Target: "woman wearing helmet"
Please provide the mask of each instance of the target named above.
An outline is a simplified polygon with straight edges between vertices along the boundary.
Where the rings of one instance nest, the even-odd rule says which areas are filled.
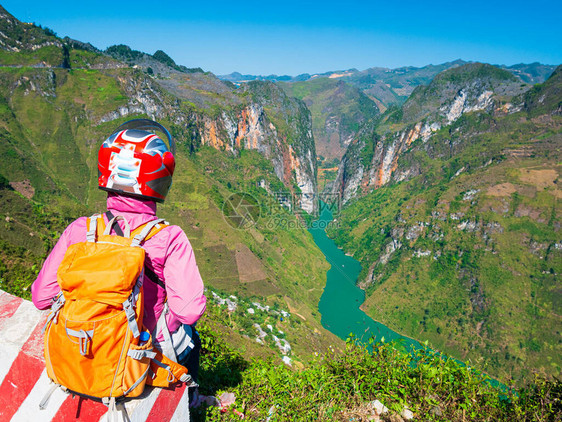
[[[106,223],[115,216],[121,216],[126,219],[132,230],[156,218],[157,202],[163,202],[171,185],[175,164],[175,144],[168,131],[158,123],[145,119],[135,119],[122,125],[103,142],[98,154],[98,187],[108,192],[107,211],[103,216]],[[203,284],[189,240],[180,227],[168,225],[142,245],[146,252],[144,285],[144,325],[151,331],[164,322],[171,334],[171,340],[161,329],[155,338],[163,344],[171,343],[178,362],[187,366],[192,377],[196,380],[197,376],[200,342],[194,326],[205,310],[206,304]],[[38,309],[50,308],[53,298],[61,291],[57,282],[57,270],[68,247],[73,244],[86,241],[87,217],[81,217],[68,226],[47,258],[37,278],[31,288],[33,302]],[[114,225],[115,234],[123,235],[124,221],[118,221],[118,225]],[[168,139],[168,145],[156,134],[156,130],[164,133]]]

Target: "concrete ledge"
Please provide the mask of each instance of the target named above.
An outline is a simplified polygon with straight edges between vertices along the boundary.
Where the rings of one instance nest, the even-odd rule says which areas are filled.
[[[0,421],[42,422],[51,421],[79,421],[90,422],[107,421],[107,408],[101,403],[68,394],[59,389],[52,394],[46,409],[40,411],[39,403],[52,384],[46,374],[43,353],[43,338],[41,331],[47,316],[47,311],[38,311],[30,302],[6,293],[0,290]],[[188,389],[182,384],[175,388],[165,389],[147,387],[141,397],[127,400],[123,405],[131,422],[174,421],[189,421]],[[126,420],[122,409],[118,420]]]

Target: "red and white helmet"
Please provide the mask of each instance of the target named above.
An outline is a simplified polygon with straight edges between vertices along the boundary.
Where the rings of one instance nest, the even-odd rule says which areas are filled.
[[[175,164],[175,143],[168,131],[161,125],[151,120],[145,119],[136,119],[127,122],[118,127],[115,132],[104,141],[98,152],[98,180],[99,188],[106,191],[149,199],[159,202],[163,202],[171,185]],[[168,146],[154,132],[159,131],[165,134],[168,139]]]

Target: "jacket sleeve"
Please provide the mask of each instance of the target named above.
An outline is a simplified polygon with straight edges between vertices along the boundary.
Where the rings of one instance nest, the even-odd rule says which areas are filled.
[[[174,314],[181,323],[191,325],[195,323],[202,315],[205,311],[206,307],[206,298],[204,294],[204,285],[197,265],[192,247],[187,237],[181,228],[173,226],[175,230],[171,234],[164,267],[164,279],[166,286],[168,303],[170,311]]]
[[[59,266],[63,259],[67,249],[72,244],[81,241],[80,232],[83,231],[83,236],[85,240],[86,218],[80,218],[69,225],[62,234],[54,247],[45,261],[41,270],[37,278],[31,286],[32,300],[35,306],[39,309],[48,309],[51,305],[51,300],[59,293],[60,288],[57,282],[57,271]]]

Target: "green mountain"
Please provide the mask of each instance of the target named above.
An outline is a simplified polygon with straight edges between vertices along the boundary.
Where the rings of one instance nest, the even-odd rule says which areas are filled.
[[[295,83],[300,82],[299,86],[295,90],[297,96],[302,95],[302,91],[313,95],[318,92],[322,92],[322,87],[326,88],[327,82],[316,83],[315,80],[326,78],[336,81],[341,80],[358,88],[375,102],[379,108],[384,111],[389,106],[395,104],[402,104],[408,97],[415,87],[428,83],[440,72],[447,69],[465,64],[462,59],[437,65],[429,65],[419,68],[410,66],[392,69],[379,67],[375,67],[360,71],[356,69],[337,71],[331,71],[312,75],[308,74],[299,75],[295,77],[271,75],[267,76],[243,75],[237,72],[227,75],[219,75],[220,79],[236,83],[246,82],[254,80],[265,80],[275,82]],[[533,74],[538,73],[533,70]],[[308,83],[312,86],[307,87]]]
[[[393,69],[379,68],[371,68],[361,72],[354,72],[340,77],[345,81],[359,88],[376,101],[380,101],[385,108],[394,105],[400,105],[409,97],[416,87],[429,84],[436,75],[446,70],[456,68],[468,64],[461,59],[436,65],[429,65],[418,68],[414,67],[405,67]],[[543,83],[557,67],[550,65],[543,65],[538,63],[522,64],[510,66],[498,66],[518,77],[523,83]]]
[[[322,189],[330,186],[337,173],[339,162],[350,144],[360,136],[360,130],[365,124],[370,127],[380,114],[380,110],[385,111],[389,106],[402,104],[416,86],[430,82],[436,74],[445,69],[460,65],[463,61],[458,61],[435,66],[431,65],[421,68],[410,67],[397,69],[373,68],[362,71],[352,70],[315,75],[306,81],[276,82],[281,85],[287,94],[303,100],[311,111],[314,137],[319,158],[320,171],[318,181]]]
[[[410,66],[393,69],[383,68],[378,67],[370,68],[360,72],[345,73],[340,76],[336,73],[331,75],[331,77],[340,77],[345,81],[359,88],[372,98],[381,103],[384,109],[391,105],[403,103],[417,86],[427,84],[439,73],[447,69],[457,67],[467,63],[461,60],[435,65],[429,65],[419,68]]]
[[[79,215],[88,215],[105,208],[105,194],[97,188],[97,151],[104,138],[121,123],[132,118],[145,117],[156,119],[169,128],[178,145],[174,185],[166,202],[159,209],[159,214],[183,228],[191,239],[206,286],[219,297],[237,296],[237,308],[229,313],[209,313],[210,324],[216,325],[234,343],[254,354],[281,356],[288,354],[294,360],[303,360],[313,350],[322,350],[341,341],[321,327],[317,308],[328,265],[297,215],[315,211],[313,198],[316,193],[316,154],[312,137],[310,114],[302,101],[287,96],[279,87],[267,82],[255,82],[236,88],[207,73],[187,71],[159,54],[134,56],[129,63],[111,50],[113,57],[79,41],[58,38],[49,30],[20,22],[0,8],[0,157],[0,288],[29,298],[29,287],[48,252],[66,225]],[[255,339],[259,333],[253,324],[272,325],[285,334],[277,334],[291,344],[289,351],[283,342],[260,345]],[[241,199],[252,206],[254,224],[239,229],[235,206]],[[246,312],[254,301],[269,311]],[[276,316],[282,311],[292,315],[281,322]]]
[[[265,76],[259,75],[242,74],[238,72],[234,72],[227,75],[218,75],[219,79],[235,83],[242,83],[257,80],[275,82],[292,82],[305,81],[310,79],[312,75],[305,73],[297,76],[281,75],[276,75],[274,74]]]
[[[363,308],[373,318],[408,336],[429,342],[435,348],[463,360],[468,360],[504,382],[526,380],[533,370],[558,377],[562,363],[559,308],[562,303],[558,280],[562,267],[560,188],[562,124],[560,103],[561,71],[560,66],[546,82],[531,89],[509,72],[490,65],[472,63],[440,73],[429,85],[417,87],[401,109],[389,110],[374,128],[365,128],[344,156],[333,191],[341,194],[346,204],[330,233],[338,244],[362,263],[361,285],[368,293]]]
[[[379,110],[375,103],[358,89],[340,80],[325,78],[318,78],[306,82],[278,83],[288,95],[303,100],[311,112],[313,133],[317,152],[321,159],[330,162],[335,158],[339,161],[360,127],[368,120],[372,119],[379,115]]]
[[[304,100],[311,112],[314,137],[319,159],[318,182],[321,190],[329,188],[336,176],[340,160],[351,142],[357,140],[367,129],[360,129],[367,121],[370,128],[376,122],[379,110],[386,111],[390,106],[396,117],[402,111],[400,106],[413,94],[419,95],[423,91],[426,97],[416,101],[410,99],[406,113],[412,113],[414,107],[419,107],[420,100],[426,108],[430,105],[429,97],[439,93],[432,101],[436,105],[440,104],[439,96],[451,93],[442,93],[436,83],[432,85],[435,89],[428,93],[422,87],[430,84],[437,75],[448,69],[455,69],[468,63],[460,60],[436,65],[430,65],[419,68],[413,67],[406,67],[394,69],[380,68],[372,68],[362,71],[355,70],[337,71],[314,75],[301,75],[294,77],[271,75],[267,77],[235,74],[219,76],[219,78],[237,83],[252,80],[265,80],[274,81],[284,88],[286,94]],[[505,70],[503,77],[511,79],[514,84],[544,82],[554,69],[554,66],[533,63],[500,67]],[[508,98],[512,93],[504,93]],[[418,116],[409,116],[415,120]],[[422,90],[416,92],[417,86]],[[452,89],[454,83],[447,89]]]
[[[461,66],[469,62],[458,59],[457,60],[436,65],[430,65],[419,67],[408,66],[394,69],[379,67],[375,67],[360,71],[356,69],[333,71],[315,74],[303,74],[296,76],[282,75],[284,76],[272,75],[265,76],[259,75],[243,75],[237,72],[226,75],[218,75],[220,79],[235,83],[241,83],[256,80],[265,80],[275,82],[303,82],[324,77],[343,80],[359,88],[373,99],[381,109],[385,109],[390,105],[403,103],[417,86],[427,84],[439,73],[450,68]],[[501,65],[497,66],[510,72],[526,83],[536,84],[544,82],[552,73],[556,67],[555,65],[547,65],[536,62],[529,64]]]
[[[400,109],[389,109],[371,131],[372,124],[363,128],[355,141],[351,145],[342,161],[342,165],[333,188],[334,193],[341,193],[345,202],[352,198],[360,187],[365,191],[385,185],[393,178],[398,182],[421,172],[420,166],[398,167],[398,161],[402,154],[418,139],[423,145],[438,131],[453,124],[462,117],[474,112],[483,111],[500,114],[511,113],[523,108],[523,99],[515,97],[513,102],[509,102],[512,98],[530,89],[529,85],[523,84],[509,72],[487,64],[474,63],[448,70],[436,76],[429,85],[416,88],[408,100]]]
[[[177,65],[174,60],[163,51],[158,50],[152,55],[132,49],[128,46],[120,44],[108,47],[105,51],[105,53],[118,60],[126,63],[130,66],[136,66],[146,70],[148,74],[152,75],[169,76],[177,72],[186,73],[203,73],[202,68],[188,68],[184,66]]]
[[[536,62],[529,64],[517,64],[510,66],[500,66],[500,67],[509,71],[515,75],[524,82],[533,84],[542,83],[546,81],[557,67],[554,65],[546,65]]]
[[[360,71],[356,69],[341,71],[332,71],[314,75],[304,74],[295,77],[271,75],[267,76],[243,75],[236,72],[229,75],[220,75],[220,79],[236,83],[247,82],[253,80],[265,80],[282,83],[287,92],[299,98],[304,99],[311,108],[316,136],[318,131],[317,144],[321,149],[328,138],[325,133],[319,131],[325,120],[315,117],[320,114],[328,114],[323,111],[318,112],[319,104],[324,104],[327,100],[343,104],[342,96],[334,97],[332,90],[337,81],[342,81],[357,88],[375,102],[378,108],[384,112],[389,107],[403,104],[416,87],[429,84],[437,74],[446,70],[468,64],[461,59],[450,62],[420,67],[411,66],[392,69],[379,67],[375,67]],[[536,63],[507,66],[503,65],[499,67],[510,72],[523,82],[531,84],[543,83],[552,73],[557,66]],[[350,111],[342,110],[335,116],[335,120],[349,120],[354,121],[355,103]],[[340,149],[332,143],[329,148],[320,155],[329,157],[334,153],[341,156]],[[324,78],[332,79],[332,84],[324,80]],[[349,98],[349,105],[355,102]],[[367,115],[371,107],[367,106]],[[359,106],[365,115],[363,107]],[[364,99],[359,102],[364,104]]]

